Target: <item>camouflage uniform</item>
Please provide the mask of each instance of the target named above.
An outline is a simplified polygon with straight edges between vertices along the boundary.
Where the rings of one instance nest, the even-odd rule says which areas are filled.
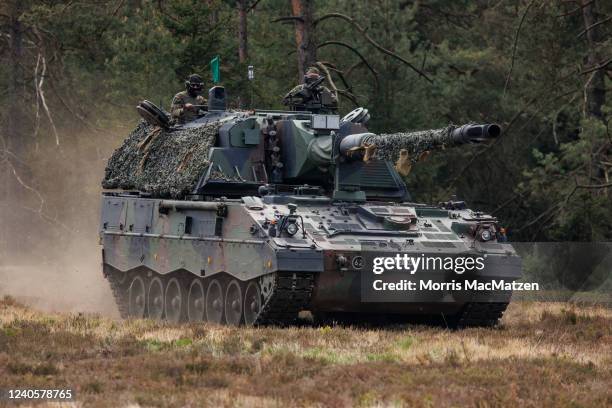
[[[310,91],[305,89],[309,83],[311,84],[321,79],[320,71],[315,67],[309,67],[304,76],[304,83],[297,86],[287,93],[283,99],[284,105],[290,105],[293,109],[302,110],[310,110],[314,109],[319,112],[323,113],[328,112],[334,112],[338,106],[338,101],[336,93],[331,91],[326,87],[320,84]],[[320,104],[321,108],[315,108],[310,102],[314,102],[314,105]]]
[[[290,104],[292,100],[298,99],[301,103],[292,102],[296,105],[301,105],[307,101],[300,97],[298,94],[305,88],[306,84],[299,84],[292,89],[287,93],[283,99],[283,104]],[[337,107],[338,100],[337,95],[325,86],[320,85],[315,90],[320,94],[325,93],[329,95],[332,102],[331,107]]]
[[[189,95],[188,91],[183,91],[176,94],[172,100],[171,109],[171,113],[172,117],[180,123],[184,123],[189,122],[195,120],[199,116],[198,113],[199,109],[195,109],[191,110],[184,108],[184,105],[188,103],[195,105],[203,105],[208,104],[206,100],[203,96],[199,95],[194,97]]]

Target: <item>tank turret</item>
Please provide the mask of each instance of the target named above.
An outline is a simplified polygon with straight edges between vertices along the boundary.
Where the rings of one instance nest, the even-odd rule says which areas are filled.
[[[299,112],[265,111],[245,112],[225,110],[223,88],[217,86],[210,91],[209,112],[197,120],[188,124],[162,128],[151,117],[163,117],[162,111],[155,113],[150,102],[145,102],[138,108],[142,115],[142,106],[147,107],[147,115],[142,116],[152,125],[139,128],[116,153],[109,163],[103,185],[107,188],[132,188],[162,197],[209,196],[239,197],[245,194],[257,194],[261,185],[268,185],[268,190],[289,191],[304,184],[315,185],[337,200],[363,201],[367,198],[401,200],[409,196],[401,176],[406,176],[415,162],[426,152],[462,145],[485,142],[500,135],[500,127],[494,124],[451,126],[440,129],[400,133],[376,134],[368,132],[364,122],[370,115],[350,114],[341,119],[336,115]]]

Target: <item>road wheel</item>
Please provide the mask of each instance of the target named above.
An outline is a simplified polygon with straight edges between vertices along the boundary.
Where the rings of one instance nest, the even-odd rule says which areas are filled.
[[[143,318],[145,314],[146,300],[146,289],[144,281],[140,276],[135,276],[132,280],[129,287],[128,292],[128,317],[133,318]]]
[[[168,281],[166,286],[164,300],[164,308],[166,319],[171,322],[176,323],[180,322],[184,320],[186,294],[184,293],[184,289],[180,282],[177,278],[173,278]]]
[[[209,284],[207,290],[205,299],[206,309],[206,321],[214,323],[221,323],[223,316],[223,292],[221,284],[217,279],[212,279]]]
[[[191,322],[201,322],[204,318],[204,313],[206,310],[206,306],[204,298],[204,286],[201,279],[194,279],[189,286],[189,292],[187,296],[187,319]]]
[[[249,326],[253,325],[262,308],[262,302],[261,291],[259,285],[257,281],[253,280],[247,286],[244,297],[244,316],[245,324]]]
[[[164,312],[164,286],[162,280],[158,277],[154,277],[151,281],[149,285],[148,296],[148,305],[149,317],[156,320],[161,320],[163,316]]]
[[[243,313],[243,303],[242,290],[239,282],[233,279],[229,284],[226,291],[225,302],[225,309],[226,323],[229,325],[239,326],[242,321]]]

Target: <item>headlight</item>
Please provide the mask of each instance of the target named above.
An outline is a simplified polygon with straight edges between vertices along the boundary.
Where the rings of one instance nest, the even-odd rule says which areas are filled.
[[[289,223],[285,228],[288,235],[292,236],[296,234],[298,231],[298,225],[295,223]]]
[[[480,237],[482,241],[488,241],[492,239],[492,234],[490,230],[488,229],[483,229],[480,234]]]

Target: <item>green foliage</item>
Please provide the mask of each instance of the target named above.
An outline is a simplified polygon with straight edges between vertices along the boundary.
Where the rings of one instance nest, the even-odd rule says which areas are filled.
[[[436,202],[456,195],[473,207],[496,213],[514,240],[603,240],[612,238],[612,211],[609,188],[592,186],[609,184],[611,137],[606,117],[612,109],[609,96],[602,107],[604,118],[594,117],[585,111],[585,88],[593,73],[582,74],[590,49],[584,35],[584,17],[565,2],[520,0],[503,2],[433,0],[426,2],[408,2],[400,0],[314,1],[315,19],[330,13],[341,13],[353,19],[379,46],[405,59],[431,79],[431,83],[404,63],[377,48],[353,25],[337,17],[323,19],[315,25],[313,39],[319,45],[338,40],[354,48],[370,63],[371,71],[350,48],[329,44],[318,49],[318,60],[328,62],[343,73],[346,83],[333,73],[335,85],[352,93],[360,105],[370,108],[372,132],[442,127],[449,123],[498,122],[505,132],[495,144],[437,153],[415,168],[406,180],[415,201]],[[22,62],[25,72],[34,73],[38,54],[47,60],[46,97],[59,127],[107,126],[136,120],[134,103],[146,98],[167,108],[173,95],[183,89],[186,76],[196,71],[211,85],[210,59],[221,55],[221,76],[233,107],[281,108],[280,97],[298,81],[294,22],[273,22],[292,13],[286,0],[261,0],[248,14],[248,60],[238,62],[238,13],[235,1],[209,0],[138,1],[84,0],[70,1],[22,2],[20,19],[27,28],[27,47]],[[611,27],[601,24],[597,52],[603,62],[612,51]],[[33,123],[37,100],[32,86],[24,85],[29,95],[24,103]],[[10,57],[7,53],[0,67],[0,86],[9,85]],[[602,1],[594,2],[600,17],[612,14],[612,5]],[[341,97],[341,114],[356,107],[349,99]],[[49,137],[50,127],[44,116],[41,121],[43,137]],[[247,81],[247,65],[255,66],[255,81]],[[2,92],[0,103],[5,108],[13,102]],[[603,82],[610,89],[609,74]]]

